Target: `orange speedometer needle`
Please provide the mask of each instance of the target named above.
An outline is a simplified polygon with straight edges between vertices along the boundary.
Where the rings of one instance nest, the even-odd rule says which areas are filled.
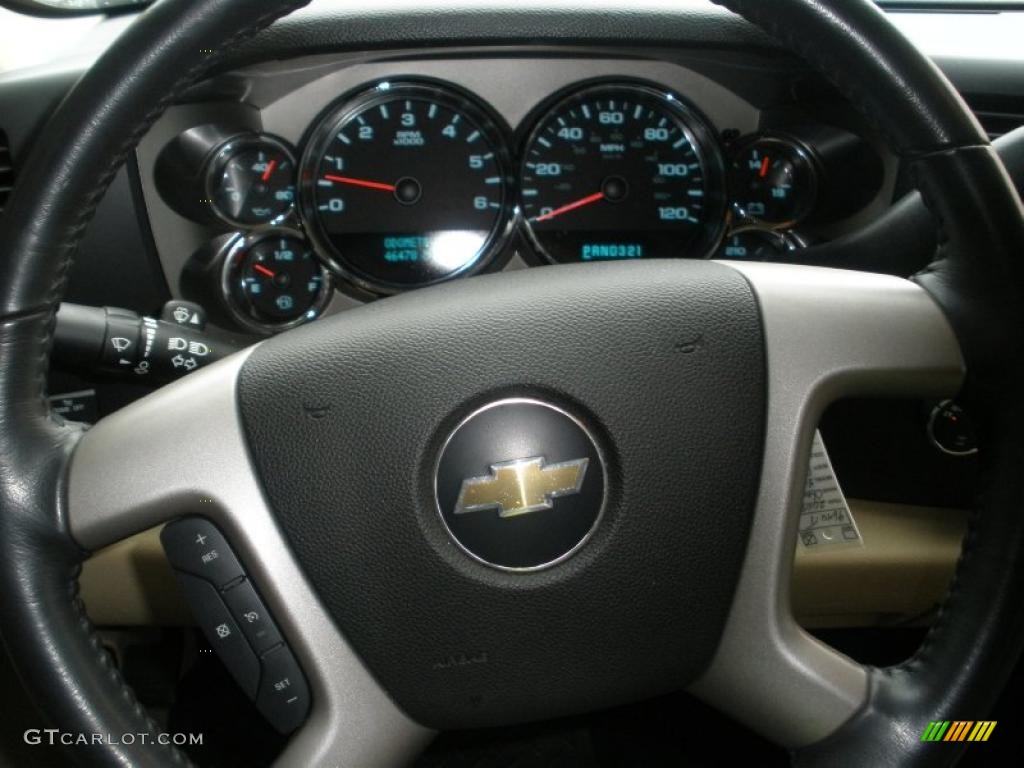
[[[377,190],[391,192],[395,192],[396,185],[349,177],[326,174],[323,178],[328,181]]]
[[[535,221],[539,222],[549,220],[568,212],[597,202],[605,198],[604,192],[597,192],[574,202],[564,205],[536,218]]]
[[[273,279],[277,276],[274,272],[260,264],[253,264],[253,270],[265,276]]]
[[[270,161],[261,177],[261,181],[265,183],[269,181],[273,174],[279,162],[275,159]]]
[[[764,157],[762,161],[758,176],[761,178],[765,178],[767,175],[769,168],[770,170],[771,161],[769,157]]]

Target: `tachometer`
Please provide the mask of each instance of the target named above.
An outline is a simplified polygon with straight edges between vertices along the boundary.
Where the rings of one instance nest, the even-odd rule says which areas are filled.
[[[331,111],[314,131],[302,164],[302,203],[311,236],[332,269],[360,287],[383,294],[437,282],[481,268],[509,230],[509,164],[500,131],[485,109],[461,94],[429,85],[384,83]]]
[[[532,241],[540,253],[553,262],[564,262],[663,257],[703,257],[710,253],[722,233],[725,206],[722,162],[704,119],[677,98],[651,87],[631,84],[606,84],[589,87],[559,102],[540,119],[526,142],[520,174],[521,207]]]

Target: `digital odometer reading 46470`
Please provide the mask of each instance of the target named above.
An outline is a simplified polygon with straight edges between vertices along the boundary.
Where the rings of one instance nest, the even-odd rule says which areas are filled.
[[[534,246],[552,262],[567,262],[662,257],[705,257],[719,236],[723,218],[724,202],[721,164],[704,120],[675,97],[645,86],[617,84],[590,87],[561,100],[540,119],[525,146],[520,172],[521,206]]]
[[[336,108],[321,121],[312,138],[303,163],[303,209],[318,248],[336,270],[360,286],[386,293],[432,283],[474,270],[481,265],[508,228],[508,156],[492,119],[467,97],[432,86],[413,84],[392,84],[377,87]]]

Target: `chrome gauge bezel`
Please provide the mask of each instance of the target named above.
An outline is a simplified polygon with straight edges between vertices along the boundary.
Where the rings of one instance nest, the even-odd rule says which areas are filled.
[[[295,152],[285,140],[266,133],[243,133],[233,136],[220,144],[211,154],[205,165],[204,174],[204,191],[213,215],[221,222],[233,228],[248,231],[260,231],[280,226],[294,216],[297,209],[298,185],[298,165]],[[240,152],[263,146],[269,146],[285,155],[291,163],[293,170],[292,184],[296,190],[295,198],[283,213],[265,222],[255,224],[239,221],[222,211],[215,202],[215,189],[227,163]]]
[[[540,103],[524,121],[525,131],[517,143],[518,151],[516,162],[517,212],[522,206],[523,171],[531,147],[545,128],[551,116],[572,104],[583,102],[602,92],[628,90],[640,94],[643,98],[656,100],[661,108],[671,115],[694,148],[705,176],[705,195],[706,209],[699,231],[687,249],[672,258],[708,259],[714,255],[726,231],[729,202],[727,193],[725,156],[714,125],[691,101],[660,84],[642,79],[614,77],[578,82],[553,94]],[[520,213],[521,229],[538,262],[544,264],[560,264],[549,255],[526,218]]]
[[[814,212],[817,206],[821,184],[821,174],[820,163],[812,149],[797,138],[785,134],[772,132],[754,134],[739,141],[730,151],[726,176],[729,199],[729,208],[739,221],[746,225],[775,230],[789,230],[806,221]],[[749,215],[733,198],[733,190],[729,184],[732,173],[732,166],[742,155],[753,147],[762,143],[782,147],[791,152],[805,164],[809,172],[809,183],[808,192],[811,203],[795,217],[781,222],[773,222]]]
[[[764,236],[778,246],[783,253],[791,253],[808,247],[809,241],[802,234],[792,230],[782,230],[757,223],[746,222],[728,229],[712,257],[718,258],[722,247],[731,237],[754,232]],[[735,258],[723,255],[719,258],[726,260]]]
[[[403,77],[355,89],[332,103],[314,123],[308,134],[300,162],[298,187],[299,209],[308,237],[321,260],[340,281],[371,297],[392,295],[476,274],[495,266],[498,258],[505,250],[515,230],[514,202],[516,197],[512,157],[509,147],[510,130],[499,115],[480,98],[452,84],[412,77]],[[471,118],[493,147],[501,179],[501,207],[485,242],[475,259],[443,277],[410,285],[401,285],[377,279],[348,264],[325,231],[317,211],[315,177],[323,155],[341,128],[361,113],[380,104],[403,98],[429,100]]]
[[[957,450],[949,448],[938,439],[935,428],[937,418],[945,411],[949,409],[955,409],[962,413],[964,409],[952,399],[945,399],[936,404],[932,409],[929,415],[926,427],[926,432],[930,443],[939,451],[946,455],[959,458],[975,455],[980,452],[977,444],[966,450]]]
[[[303,232],[289,227],[273,227],[251,232],[238,232],[228,239],[217,256],[221,263],[220,272],[220,287],[222,299],[232,319],[246,330],[264,335],[282,332],[316,320],[325,312],[334,294],[334,282],[330,271],[326,269],[312,244]],[[248,251],[261,242],[276,237],[287,237],[300,240],[305,243],[319,266],[321,278],[321,289],[313,305],[300,316],[290,321],[278,323],[261,320],[245,307],[240,305],[245,301],[235,294],[232,276],[238,265],[238,260],[243,258]]]

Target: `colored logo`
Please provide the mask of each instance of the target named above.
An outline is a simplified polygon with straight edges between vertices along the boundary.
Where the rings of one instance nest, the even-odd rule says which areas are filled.
[[[936,721],[929,723],[921,737],[921,741],[974,742],[982,742],[988,740],[998,721]]]
[[[595,530],[604,512],[606,489],[606,468],[596,440],[581,421],[553,404],[525,398],[512,398],[495,402],[472,413],[456,427],[440,451],[434,477],[435,502],[444,527],[464,552],[481,563],[504,570],[527,571],[556,565],[580,549]]]
[[[586,458],[546,465],[543,456],[491,465],[491,474],[463,480],[454,515],[497,508],[501,519],[553,508],[553,499],[580,492],[589,460]]]

